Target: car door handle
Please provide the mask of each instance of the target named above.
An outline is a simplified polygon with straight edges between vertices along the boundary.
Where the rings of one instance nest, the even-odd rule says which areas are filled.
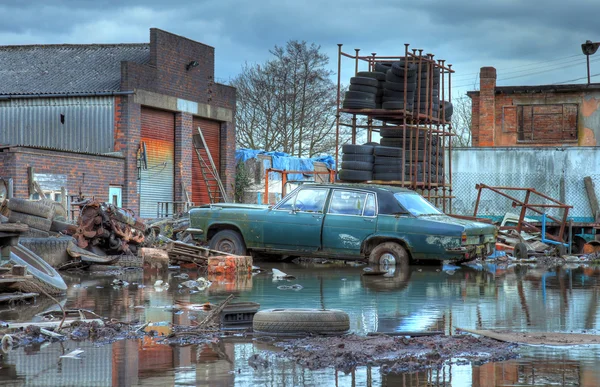
[[[373,219],[369,219],[365,218],[364,220],[365,222],[369,222],[373,223],[375,221]]]
[[[313,215],[313,218],[316,218],[318,220],[322,219],[322,215]]]

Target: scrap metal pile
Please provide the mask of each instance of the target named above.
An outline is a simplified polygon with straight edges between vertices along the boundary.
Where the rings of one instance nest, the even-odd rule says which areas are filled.
[[[144,243],[146,228],[145,224],[137,219],[132,211],[119,208],[111,204],[91,199],[77,204],[80,208],[80,214],[77,227],[74,233],[71,234],[76,240],[79,247],[95,252],[99,249],[108,255],[137,254],[137,249]],[[67,232],[72,229],[68,228]]]

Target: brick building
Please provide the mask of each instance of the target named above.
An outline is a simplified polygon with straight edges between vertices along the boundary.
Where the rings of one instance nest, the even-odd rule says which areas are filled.
[[[482,67],[480,73],[480,90],[466,93],[472,100],[472,145],[476,147],[537,146],[596,146],[600,137],[600,84],[543,85],[539,86],[496,86],[496,69],[492,67]]]
[[[157,216],[157,202],[185,201],[184,186],[195,205],[208,202],[207,188],[200,174],[200,167],[192,143],[192,136],[200,126],[227,191],[232,191],[235,172],[235,129],[234,124],[235,88],[214,82],[215,48],[154,28],[150,32],[150,43],[128,44],[0,46],[0,177],[12,178],[14,197],[30,197],[28,171],[31,166],[36,179],[49,195],[58,200],[61,187],[71,196],[81,191],[86,196],[113,201],[145,217]],[[146,169],[142,163],[145,148]]]

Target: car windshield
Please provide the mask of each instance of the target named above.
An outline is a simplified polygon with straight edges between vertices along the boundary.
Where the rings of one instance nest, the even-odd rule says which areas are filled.
[[[430,215],[434,215],[443,214],[438,209],[431,204],[421,196],[417,194],[407,193],[397,193],[393,195],[399,203],[411,214],[415,216]]]

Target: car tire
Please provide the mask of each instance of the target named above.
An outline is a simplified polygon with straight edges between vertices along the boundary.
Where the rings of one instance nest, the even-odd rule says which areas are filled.
[[[353,161],[362,162],[373,163],[374,159],[374,156],[369,154],[358,154],[346,153],[342,155],[342,161]]]
[[[369,145],[346,144],[342,146],[342,151],[344,155],[351,154],[359,154],[372,155],[374,150],[374,147]]]
[[[41,200],[37,201],[15,198],[11,198],[8,202],[8,209],[12,211],[35,216],[47,219],[53,218],[55,211],[55,207],[50,201],[46,200]]]
[[[403,80],[399,82],[387,81],[386,81],[384,85],[384,89],[389,90],[400,92],[405,90],[405,86]],[[414,82],[407,82],[406,87],[407,92],[415,92],[417,84]]]
[[[375,95],[373,92],[355,91],[347,91],[346,93],[345,91],[345,96],[344,101],[350,100],[354,101],[354,100],[358,101],[373,102],[375,101]],[[363,86],[365,85],[360,85]]]
[[[76,242],[73,237],[67,236],[69,237],[47,238],[20,238],[19,243],[26,248],[36,254],[53,267],[56,268],[61,266],[68,262],[71,258],[67,251],[67,248],[70,242]]]
[[[52,222],[50,219],[28,214],[23,213],[15,211],[11,211],[9,222],[14,223],[22,223],[39,230],[44,231],[49,231],[51,227]]]
[[[374,152],[375,156],[397,157],[401,157],[403,156],[403,152],[401,148],[388,147],[384,146],[377,146],[379,147],[375,147]]]
[[[377,87],[379,81],[376,79],[368,77],[354,77],[350,78],[350,84],[361,85]]]
[[[388,89],[384,89],[384,93],[383,96],[386,97],[395,97],[395,100],[401,101],[405,100],[405,95],[404,91],[397,91]],[[410,91],[406,91],[406,100],[409,101],[413,101],[414,99],[414,92]]]
[[[221,230],[214,235],[211,239],[209,244],[209,248],[213,250],[219,251],[230,254],[243,256],[247,255],[247,251],[245,243],[242,236],[239,232],[232,230]]]
[[[373,167],[372,163],[365,162],[349,161],[343,161],[341,164],[341,168],[344,169],[356,170],[363,171],[372,171]]]
[[[515,257],[519,259],[528,259],[528,251],[527,247],[528,246],[521,242],[515,245],[514,248],[513,252]]]
[[[340,335],[348,331],[350,327],[348,314],[340,310],[332,309],[293,309],[272,309],[262,310],[256,313],[253,318],[253,332],[260,334],[265,334],[277,336],[294,335],[319,334]]]
[[[371,252],[369,256],[369,262],[371,265],[384,266],[386,265],[391,266],[396,265],[396,270],[400,270],[401,272],[409,270],[409,255],[405,248],[396,242],[383,242],[375,247]]]
[[[382,62],[380,63],[375,63],[375,71],[383,73],[387,73],[387,71],[391,69],[392,63],[390,62]]]
[[[401,173],[378,173],[373,175],[373,180],[378,181],[402,181],[405,180],[401,178]]]
[[[377,165],[402,165],[403,163],[403,158],[401,157],[394,157],[376,156],[374,162],[374,166]]]
[[[417,65],[411,63],[407,63],[403,61],[399,61],[392,63],[392,65],[390,71],[395,75],[401,77],[407,76],[410,77],[415,75],[417,70]]]
[[[358,85],[351,84],[349,87],[349,91],[356,91],[360,92],[373,94],[377,94],[378,90],[379,90],[378,87],[369,86],[361,85],[356,84]]]
[[[372,180],[372,171],[356,170],[344,169],[339,170],[339,179],[343,181],[351,181],[360,182],[365,181]]]
[[[371,78],[375,79],[379,81],[385,81],[385,73],[377,71],[371,72],[365,71],[361,71],[356,74],[356,77],[364,77]]]

